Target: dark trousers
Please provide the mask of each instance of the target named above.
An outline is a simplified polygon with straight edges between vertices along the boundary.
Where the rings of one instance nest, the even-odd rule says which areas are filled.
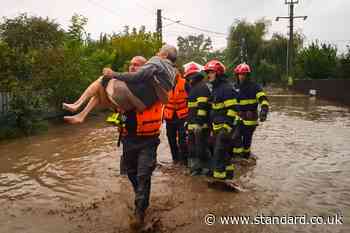
[[[154,170],[156,166],[156,159],[157,155],[156,153],[158,145],[151,145],[146,147],[136,150],[124,152],[124,165],[125,165],[128,177],[132,184],[135,194],[135,210],[140,212],[144,212],[148,208],[149,204],[151,187],[151,177]]]
[[[253,138],[253,135],[256,129],[256,126],[251,126],[241,125],[239,130],[240,132],[240,134],[236,141],[234,146],[238,152],[237,155],[240,155],[245,157],[249,157],[250,155],[251,146]]]
[[[226,170],[226,166],[230,165],[231,156],[230,155],[230,145],[232,144],[231,139],[231,133],[230,133],[225,129],[221,129],[214,133],[215,140],[213,157],[213,161],[214,171],[221,172],[227,171]]]
[[[188,136],[188,156],[189,166],[191,170],[192,171],[196,171],[200,170],[204,168],[211,168],[210,163],[211,158],[209,149],[208,144],[209,132],[210,134],[209,129],[205,128],[201,129],[196,129],[189,131]]]
[[[166,124],[166,128],[167,136],[170,148],[173,161],[177,161],[176,162],[180,161],[185,162],[187,161],[187,157],[188,151],[186,140],[187,134],[186,136],[186,131],[183,120],[175,120],[173,121],[167,121]]]
[[[127,172],[124,160],[125,153],[123,150],[123,153],[120,158],[120,175],[127,175]]]

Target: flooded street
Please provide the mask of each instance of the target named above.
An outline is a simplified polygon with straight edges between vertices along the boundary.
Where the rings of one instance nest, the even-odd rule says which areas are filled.
[[[160,164],[154,175],[148,220],[159,219],[158,228],[153,232],[314,232],[350,232],[350,108],[337,105],[333,103],[304,96],[276,96],[270,97],[271,111],[268,121],[260,125],[256,132],[252,149],[258,158],[257,165],[241,172],[240,181],[246,192],[235,193],[209,188],[203,177],[190,177],[185,169],[171,164],[170,154],[164,130],[161,137],[162,142],[158,149],[158,160]],[[90,117],[87,122],[79,126],[61,125],[51,125],[48,132],[41,135],[0,143],[0,203],[3,208],[0,214],[0,233],[56,233],[97,232],[102,233],[129,232],[128,222],[133,206],[133,193],[127,178],[119,176],[119,157],[121,149],[116,147],[117,133],[115,129],[104,122],[104,115]],[[260,213],[269,216],[301,215],[316,216],[333,216],[340,213],[343,217],[344,225],[248,225],[223,225],[218,223],[213,226],[207,226],[204,222],[204,216],[210,213],[220,216],[255,216]]]

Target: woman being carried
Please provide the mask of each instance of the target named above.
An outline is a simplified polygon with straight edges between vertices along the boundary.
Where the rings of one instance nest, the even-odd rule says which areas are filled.
[[[97,106],[105,108],[112,108],[121,111],[126,111],[135,110],[140,112],[149,107],[160,99],[163,103],[167,101],[167,94],[174,85],[176,71],[174,65],[177,56],[177,52],[175,47],[168,45],[164,45],[160,50],[156,56],[151,58],[138,72],[132,73],[116,73],[109,69],[104,69],[104,75],[89,86],[75,103],[71,104],[63,103],[63,108],[72,112],[76,112],[81,107],[83,103],[90,99],[89,103],[82,112],[73,116],[66,116],[63,120],[73,124],[83,122],[88,113]]]

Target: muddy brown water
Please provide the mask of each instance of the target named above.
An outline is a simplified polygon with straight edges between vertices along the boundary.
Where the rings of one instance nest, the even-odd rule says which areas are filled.
[[[204,178],[187,176],[186,169],[172,165],[166,138],[163,132],[158,152],[158,160],[161,165],[155,172],[153,180],[151,205],[148,212],[148,221],[159,220],[152,232],[343,232],[350,232],[350,109],[330,102],[301,96],[271,96],[271,111],[268,121],[260,125],[255,135],[253,149],[258,158],[257,166],[244,169],[240,181],[246,192],[235,193],[209,188]],[[90,117],[87,122],[79,126],[61,125],[51,125],[47,134],[0,143],[0,202],[2,209],[0,213],[0,233],[97,232],[129,232],[128,220],[132,212],[133,200],[132,190],[126,178],[119,176],[119,159],[120,149],[116,147],[117,134],[114,128],[103,123],[104,116]],[[343,224],[323,225],[286,224],[272,225],[230,224],[224,225],[217,222],[211,226],[205,225],[204,216],[209,213],[213,213],[219,222],[219,216],[254,216],[263,214],[267,216],[298,216],[306,214],[310,216],[326,216],[342,215]]]

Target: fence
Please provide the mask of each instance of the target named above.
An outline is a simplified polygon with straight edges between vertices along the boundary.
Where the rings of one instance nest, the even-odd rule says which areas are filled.
[[[309,94],[309,90],[312,89],[316,90],[317,96],[327,99],[343,103],[344,104],[350,105],[350,79],[348,80],[335,79],[333,80],[329,79],[331,80],[295,80],[293,88],[297,91],[305,94]]]
[[[10,94],[9,92],[0,92],[0,116],[6,114],[9,110]]]

